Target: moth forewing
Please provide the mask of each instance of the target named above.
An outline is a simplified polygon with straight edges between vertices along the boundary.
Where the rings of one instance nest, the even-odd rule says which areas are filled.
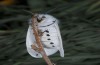
[[[30,26],[29,26],[26,39],[26,45],[28,53],[32,56],[36,58],[41,58],[43,56],[39,55],[41,54],[32,49],[31,45],[34,44],[35,44],[35,38],[32,31],[32,27]],[[37,56],[37,54],[38,54],[38,55]]]
[[[64,57],[64,52],[62,40],[60,30],[58,24],[59,23],[55,23],[55,26],[58,34],[59,44],[60,47],[58,47],[60,52],[60,56],[63,57]]]
[[[46,52],[47,56],[49,56],[55,53],[59,50],[60,52],[60,56],[63,57],[64,57],[64,52],[63,48],[62,39],[61,37],[59,28],[58,23],[59,21],[57,19],[50,15],[44,14],[39,14],[38,17],[39,19],[40,17],[39,21],[41,18],[41,21],[35,24],[38,24],[38,26],[36,25],[39,30],[41,30],[42,33],[43,31],[43,35],[40,36],[41,41],[43,45],[44,51]],[[35,37],[33,33],[34,33],[32,29],[32,27],[33,26],[29,25],[28,32],[27,33],[26,44],[28,52],[30,55],[36,58],[41,58],[42,57],[40,53],[31,48],[32,43],[33,44],[37,44],[36,43]]]

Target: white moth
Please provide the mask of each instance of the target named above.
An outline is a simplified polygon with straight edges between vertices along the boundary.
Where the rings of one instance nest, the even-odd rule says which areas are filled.
[[[47,55],[48,56],[49,56],[57,52],[58,50],[60,52],[60,56],[63,57],[64,57],[64,52],[63,48],[62,39],[60,33],[60,31],[58,25],[58,20],[52,16],[47,14],[38,14],[37,19],[41,21],[38,22],[38,27],[40,31],[41,29],[41,32],[44,32],[42,36],[41,37],[41,41],[43,45],[45,51]],[[35,39],[33,32],[32,27],[30,24],[27,32],[26,41],[26,45],[28,53],[33,57],[38,58],[42,58],[42,55],[38,52],[37,51],[32,49],[31,46],[33,44],[37,45],[36,44]],[[32,22],[31,19],[30,22]]]

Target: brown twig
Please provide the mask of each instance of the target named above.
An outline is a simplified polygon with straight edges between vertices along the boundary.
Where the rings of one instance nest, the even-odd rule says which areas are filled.
[[[38,26],[37,22],[38,24],[37,19],[37,18],[33,16],[32,19],[32,23],[33,31],[35,36],[36,42],[39,48],[39,51],[44,59],[48,65],[54,65],[50,60],[46,54],[45,52],[42,44],[40,38],[38,31],[38,27],[36,26]]]

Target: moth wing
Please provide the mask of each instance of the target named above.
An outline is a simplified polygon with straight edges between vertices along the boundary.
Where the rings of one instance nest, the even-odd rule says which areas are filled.
[[[35,44],[35,38],[33,34],[32,27],[30,25],[27,32],[26,41],[26,45],[28,53],[33,57],[37,58],[41,58],[42,57],[41,54],[32,49],[31,46],[33,44]]]
[[[27,32],[26,41],[26,45],[28,53],[33,57],[38,58],[42,58],[42,55],[31,48],[31,45],[35,42],[35,38],[33,34],[33,32],[31,28],[32,27],[29,27]],[[46,53],[48,57],[49,56],[57,52],[59,50],[57,49],[45,48],[44,49]]]
[[[58,24],[58,22],[55,22],[54,25],[57,31],[59,42],[59,46],[61,47],[58,47],[58,49],[60,52],[60,56],[63,57],[64,57],[64,52],[62,40],[59,27]]]
[[[49,56],[57,52],[58,50],[58,49],[46,48],[44,48],[45,52],[46,52],[47,56]]]

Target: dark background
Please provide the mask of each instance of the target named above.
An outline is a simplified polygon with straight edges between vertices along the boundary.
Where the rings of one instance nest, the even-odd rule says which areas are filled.
[[[0,65],[46,65],[45,61],[42,59],[36,59],[32,57],[28,54],[26,50],[26,46],[25,42],[28,25],[28,21],[31,17],[33,15],[28,12],[29,10],[30,11],[34,13],[47,13],[52,15],[60,20],[60,24],[59,24],[61,31],[63,42],[65,53],[65,57],[63,58],[62,59],[59,55],[59,53],[57,53],[51,56],[50,57],[51,60],[58,65],[100,65],[100,0],[0,0]],[[28,11],[26,11],[27,9]]]

